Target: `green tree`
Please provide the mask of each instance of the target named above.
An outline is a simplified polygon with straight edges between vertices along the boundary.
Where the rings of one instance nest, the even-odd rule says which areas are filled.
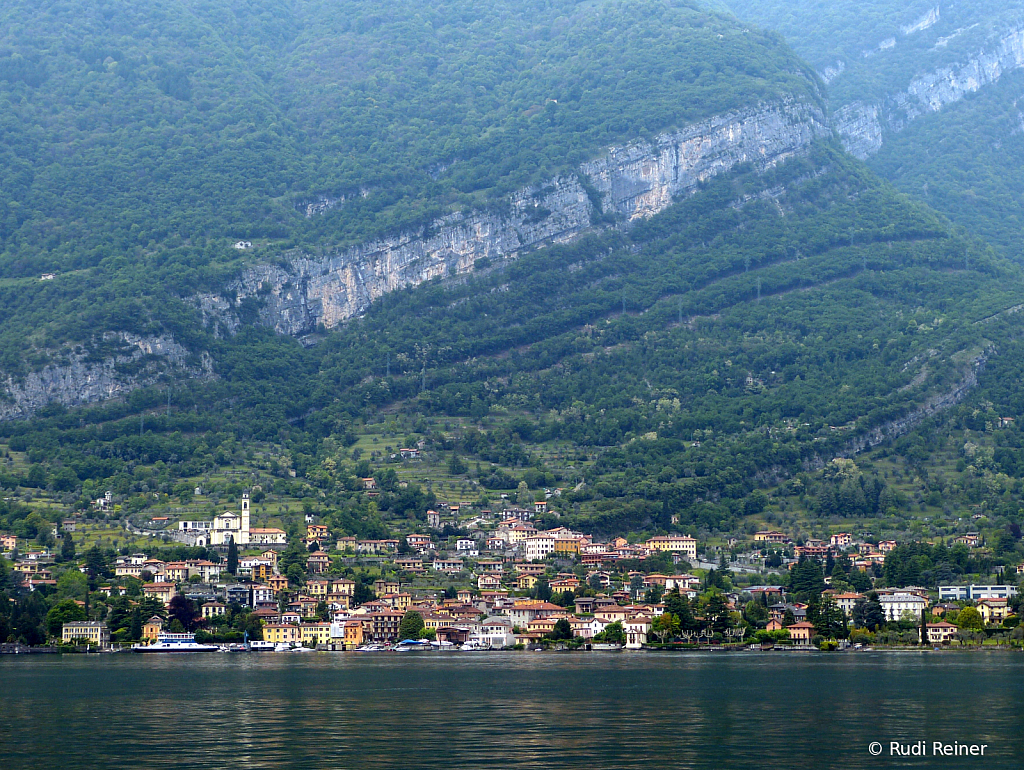
[[[617,621],[607,625],[604,629],[595,636],[593,641],[598,642],[603,642],[611,644],[625,644],[625,634],[622,622]]]
[[[965,607],[959,613],[957,617],[956,624],[960,629],[969,630],[980,631],[984,629],[984,621],[979,611],[973,607]]]
[[[809,612],[810,619],[814,626],[816,633],[828,638],[838,639],[846,636],[847,631],[845,615],[830,594],[824,594],[817,605],[811,605]]]
[[[61,560],[66,563],[72,562],[75,559],[76,551],[74,540],[71,532],[65,532],[62,538],[61,551]]]
[[[729,609],[725,596],[719,593],[716,593],[711,595],[705,608],[705,618],[713,631],[721,633],[728,629],[730,625]]]
[[[664,612],[653,621],[652,626],[652,633],[663,643],[669,638],[675,637],[680,632],[680,620],[670,612]]]
[[[237,545],[233,537],[229,541],[227,556],[227,565],[226,563],[227,572],[232,575],[236,575],[238,568],[238,550]]]
[[[136,641],[141,639],[143,630],[143,621],[142,614],[137,607],[132,613],[131,618],[131,622],[129,628],[129,639]]]
[[[405,613],[400,623],[398,634],[398,640],[414,639],[418,639],[425,626],[422,615],[418,612],[409,610]]]
[[[305,578],[305,571],[299,564],[293,563],[287,568],[286,575],[291,586],[300,586],[304,584]]]
[[[63,624],[68,622],[86,620],[84,608],[76,603],[73,599],[63,599],[56,604],[47,612],[46,619],[47,630],[50,636],[56,638],[61,637]]]
[[[88,590],[88,581],[85,575],[77,569],[72,568],[64,572],[57,580],[57,592],[59,597],[83,598]]]
[[[875,601],[858,601],[854,606],[852,613],[852,619],[856,628],[862,628],[872,631],[876,631],[884,625],[885,621],[884,611],[879,602]]]
[[[529,488],[525,481],[520,481],[517,487],[516,496],[516,503],[525,507],[533,505],[533,497],[529,490]]]
[[[538,579],[531,592],[533,597],[538,600],[547,601],[551,599],[552,593],[548,580],[542,577]]]
[[[569,640],[573,638],[573,631],[567,618],[560,618],[555,624],[551,632],[546,635],[546,638],[557,641],[564,640]]]
[[[448,473],[453,476],[464,474],[467,469],[466,465],[462,460],[457,453],[453,453],[450,458],[448,464]]]
[[[790,574],[790,591],[804,601],[808,601],[820,595],[825,588],[824,578],[821,565],[814,559],[801,556],[798,562],[792,568]]]

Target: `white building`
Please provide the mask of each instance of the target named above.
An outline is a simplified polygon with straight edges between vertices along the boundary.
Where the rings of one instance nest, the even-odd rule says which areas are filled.
[[[890,594],[880,595],[878,600],[883,610],[887,621],[897,621],[902,618],[904,612],[908,612],[919,621],[928,604],[927,600],[917,594],[900,592]]]
[[[524,543],[525,547],[525,557],[527,561],[541,561],[554,551],[555,545],[555,537],[547,535],[536,535],[526,538]]]
[[[493,616],[481,621],[479,629],[470,638],[475,638],[488,647],[499,649],[513,646],[515,642],[511,621],[505,617]]]
[[[248,493],[243,493],[241,515],[228,511],[217,516],[211,521],[179,521],[178,526],[179,532],[187,533],[186,539],[196,546],[219,545],[227,545],[232,539],[238,546],[244,546],[250,544],[250,503]]]
[[[651,626],[651,622],[649,618],[642,616],[637,616],[622,623],[626,641],[625,646],[626,649],[641,649],[647,642],[647,635]]]
[[[976,601],[981,599],[1008,598],[1016,596],[1018,592],[1017,587],[1012,585],[977,585],[944,586],[939,586],[939,601]]]

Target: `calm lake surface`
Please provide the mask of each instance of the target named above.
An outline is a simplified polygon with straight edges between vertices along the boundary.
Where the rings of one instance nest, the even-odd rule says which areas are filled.
[[[0,768],[176,768],[427,768],[466,769],[565,768],[815,768],[944,767],[1024,768],[1024,654],[895,653],[867,652],[843,655],[780,653],[559,654],[541,653],[284,654],[148,656],[4,656],[0,661]],[[989,744],[984,757],[890,758],[889,741],[923,741]],[[882,757],[868,753],[873,740],[884,745]]]

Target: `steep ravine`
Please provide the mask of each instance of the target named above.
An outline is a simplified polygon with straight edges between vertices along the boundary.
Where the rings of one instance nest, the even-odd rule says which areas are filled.
[[[572,240],[605,224],[611,214],[619,227],[655,215],[711,177],[748,162],[763,170],[806,149],[814,140],[832,133],[820,108],[804,102],[788,101],[719,116],[658,136],[655,141],[608,148],[600,157],[581,166],[577,173],[560,176],[543,185],[523,189],[509,198],[503,214],[480,212],[450,215],[433,223],[428,234],[410,233],[375,241],[318,259],[302,254],[286,254],[278,263],[253,266],[228,286],[226,294],[236,296],[235,303],[214,294],[194,298],[209,323],[224,324],[229,330],[237,327],[239,306],[247,300],[256,301],[261,322],[283,334],[297,335],[312,331],[319,325],[330,328],[365,311],[370,303],[385,293],[432,279],[471,271],[478,259],[510,259],[525,250]]]

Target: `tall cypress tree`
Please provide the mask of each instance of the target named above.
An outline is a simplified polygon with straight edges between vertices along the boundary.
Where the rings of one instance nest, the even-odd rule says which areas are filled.
[[[74,560],[76,553],[75,546],[71,532],[65,532],[62,537],[61,558],[63,562],[70,562]]]
[[[235,575],[237,574],[238,564],[238,551],[236,543],[232,537],[229,541],[227,556],[227,570],[230,574]]]

